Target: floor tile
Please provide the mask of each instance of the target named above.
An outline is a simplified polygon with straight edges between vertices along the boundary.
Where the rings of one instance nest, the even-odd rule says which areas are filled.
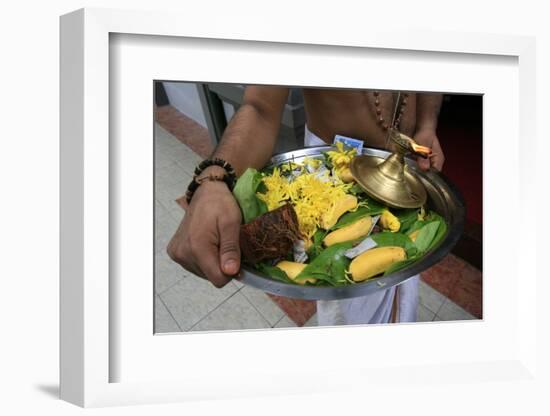
[[[181,142],[187,144],[196,153],[205,158],[213,152],[214,148],[208,130],[204,127],[175,109],[175,108],[169,105],[156,108],[155,119]]]
[[[227,284],[230,285],[231,285],[239,291],[240,290],[244,287],[244,285],[240,283],[233,279]]]
[[[290,298],[268,294],[274,301],[285,313],[291,319],[299,326],[304,326],[302,325],[316,313],[316,302],[314,301]]]
[[[158,278],[155,274],[155,290],[157,294],[160,294],[176,283],[181,279],[188,278],[198,279],[198,277],[185,269],[170,258],[165,250],[160,250],[155,255],[155,264],[157,268]],[[233,279],[228,285],[227,291],[233,292],[241,289],[243,285],[237,285]]]
[[[164,150],[169,149],[172,147],[181,145],[181,142],[169,132],[165,129],[158,123],[155,123],[154,137],[155,141],[155,147]]]
[[[160,127],[156,130],[158,135],[155,139],[155,161],[157,164],[156,169],[166,167],[167,162],[174,162],[186,171],[189,175],[193,175],[194,170],[196,166],[203,158],[195,153],[191,148],[179,140],[170,133]]]
[[[166,250],[167,245],[177,229],[179,223],[169,214],[167,210],[159,208],[155,215],[155,253]]]
[[[159,186],[167,186],[174,185],[181,182],[186,179],[190,178],[190,173],[185,170],[177,162],[173,162],[168,165],[162,168],[156,169],[155,176],[155,189],[158,189]]]
[[[315,313],[309,320],[305,322],[303,326],[306,327],[313,327],[318,326],[318,321],[317,316]]]
[[[154,281],[156,294],[160,294],[188,275],[188,272],[170,258],[167,254],[165,250],[160,250],[155,255],[155,272]]]
[[[479,319],[474,316],[450,300],[447,300],[440,309],[437,314],[434,320],[442,321],[463,320],[472,320]]]
[[[192,176],[194,173],[196,167],[203,159],[191,150],[190,148],[183,144],[179,146],[174,148],[171,154],[172,160],[177,164],[188,174]]]
[[[161,146],[157,145],[155,148],[154,154],[155,154],[154,160],[154,164],[155,170],[167,167],[169,165],[175,161],[170,157],[169,149],[165,149]]]
[[[481,282],[477,283],[463,281],[459,281],[449,296],[454,302],[473,315],[479,318],[482,318],[482,291]]]
[[[449,298],[454,302],[473,315],[479,318],[482,317],[482,272],[467,263],[461,272],[460,277],[455,286],[451,291]]]
[[[242,283],[237,279],[232,279],[232,282],[239,288],[246,286]]]
[[[181,181],[172,185],[167,185],[160,183],[155,187],[155,200],[163,206],[178,223],[182,220],[185,213],[185,211],[176,201],[176,199],[184,195],[191,180],[191,177],[187,176]]]
[[[155,318],[154,325],[154,332],[156,333],[177,332],[181,332],[181,328],[180,328],[163,303],[161,299],[157,296],[155,296],[154,314]]]
[[[280,328],[297,327],[296,323],[293,322],[288,316],[284,315],[274,326],[274,328]]]
[[[157,200],[155,200],[154,205],[155,210],[154,214],[155,218],[157,217],[158,213],[162,213],[167,212],[166,208]]]
[[[465,266],[465,262],[453,255],[450,254],[446,256],[438,263],[427,270],[421,273],[422,279],[432,287],[442,294],[447,297],[449,296],[456,283],[460,278],[460,273]]]
[[[183,330],[188,330],[194,325],[215,309],[238,290],[235,285],[229,284],[220,289],[216,288],[209,282],[193,275],[189,273],[189,277],[182,279],[160,295],[161,298],[176,321]]]
[[[419,322],[425,322],[432,321],[435,317],[435,313],[422,304],[419,304],[417,310],[417,316],[416,321]]]
[[[271,328],[271,326],[263,317],[241,293],[237,292],[190,330],[195,331],[234,330],[247,329]]]
[[[240,293],[244,295],[248,300],[261,314],[268,322],[272,326],[276,324],[285,314],[264,292],[258,289],[249,286],[245,286],[241,289]]]
[[[440,308],[443,304],[446,299],[443,295],[421,280],[419,284],[419,302],[422,304],[434,313],[437,313]]]

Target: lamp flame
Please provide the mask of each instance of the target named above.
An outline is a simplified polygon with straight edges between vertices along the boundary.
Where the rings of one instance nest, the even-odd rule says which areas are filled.
[[[423,157],[427,158],[431,155],[432,151],[430,147],[419,145],[411,140],[411,145],[412,149],[414,152],[419,154]]]

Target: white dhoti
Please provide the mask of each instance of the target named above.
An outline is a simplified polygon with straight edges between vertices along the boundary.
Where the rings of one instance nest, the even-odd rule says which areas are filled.
[[[337,325],[387,323],[392,321],[401,322],[415,322],[418,302],[419,275],[415,275],[399,285],[385,290],[381,290],[365,296],[347,299],[326,301],[322,300],[317,301],[317,313],[318,325],[328,326]],[[304,143],[305,147],[323,145],[327,145],[324,141],[310,131],[306,126],[305,130]]]

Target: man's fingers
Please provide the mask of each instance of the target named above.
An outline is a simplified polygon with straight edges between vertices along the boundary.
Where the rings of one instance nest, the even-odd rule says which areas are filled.
[[[168,255],[172,260],[180,265],[184,269],[200,277],[205,278],[205,277],[200,270],[196,265],[187,261],[187,256],[183,254],[184,252],[178,250],[176,242],[175,243],[173,239],[168,245],[166,250]]]
[[[417,143],[431,148],[431,155],[426,159],[417,156],[417,163],[421,170],[427,171],[431,167],[439,171],[441,171],[445,158],[438,139],[434,133],[419,132],[414,138]]]
[[[439,141],[437,141],[436,143],[435,141],[432,151],[433,151],[433,155],[430,159],[431,164],[436,170],[441,171],[444,163],[445,158],[443,152],[439,143]]]
[[[240,222],[234,221],[222,221],[218,220],[218,234],[220,239],[219,248],[220,262],[223,272],[227,275],[235,275],[238,273],[240,266],[240,256],[241,258],[239,243]]]
[[[443,162],[444,159],[442,155],[434,155],[431,159],[431,164],[434,169],[438,171],[440,171],[442,170]]]
[[[420,168],[425,171],[429,169],[430,167],[430,159],[425,159],[421,157],[417,157],[417,162]]]
[[[226,285],[231,279],[223,273],[220,267],[218,250],[216,246],[212,244],[208,244],[198,248],[195,257],[198,265],[202,272],[209,281],[217,287],[220,288]]]

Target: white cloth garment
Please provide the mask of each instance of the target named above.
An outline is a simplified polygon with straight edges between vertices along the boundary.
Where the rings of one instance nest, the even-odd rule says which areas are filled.
[[[329,326],[351,324],[363,324],[386,323],[390,322],[394,297],[398,291],[397,322],[415,322],[418,302],[419,275],[415,275],[399,285],[386,290],[380,290],[366,296],[339,300],[317,300],[317,308],[318,326]],[[328,144],[311,132],[306,125],[305,130],[304,145],[308,147]]]

